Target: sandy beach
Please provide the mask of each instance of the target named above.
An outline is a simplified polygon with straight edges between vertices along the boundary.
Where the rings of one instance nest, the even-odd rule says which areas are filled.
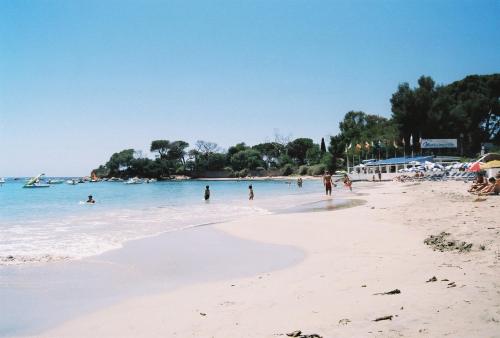
[[[327,337],[413,337],[417,336],[484,337],[500,337],[500,222],[499,197],[493,196],[479,203],[466,193],[467,185],[462,182],[435,182],[405,183],[384,182],[380,183],[358,183],[351,198],[366,200],[365,204],[329,211],[264,215],[216,225],[216,229],[238,238],[273,244],[292,246],[305,252],[305,258],[292,266],[244,277],[197,283],[152,295],[131,298],[65,322],[36,337],[280,337],[298,330],[294,336]],[[437,241],[424,243],[425,239],[443,232],[450,233],[444,237],[445,245]],[[238,264],[238,257],[232,257],[234,264]]]

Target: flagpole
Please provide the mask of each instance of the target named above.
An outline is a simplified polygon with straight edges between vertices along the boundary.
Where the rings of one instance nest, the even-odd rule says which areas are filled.
[[[345,151],[346,153],[347,167],[346,166],[347,172],[348,174],[349,172],[349,159],[347,145],[346,146]]]

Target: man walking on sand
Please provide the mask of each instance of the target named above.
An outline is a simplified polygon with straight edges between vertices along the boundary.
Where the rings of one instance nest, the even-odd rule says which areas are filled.
[[[332,189],[332,185],[334,185],[332,179],[332,177],[329,171],[325,171],[325,173],[323,177],[323,183],[325,187],[326,194],[327,196],[331,196]]]

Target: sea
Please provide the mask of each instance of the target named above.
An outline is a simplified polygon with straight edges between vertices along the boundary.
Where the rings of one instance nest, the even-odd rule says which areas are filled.
[[[122,247],[127,241],[208,224],[228,221],[247,216],[262,215],[290,210],[298,206],[313,202],[323,197],[323,187],[320,180],[305,180],[302,187],[298,187],[295,180],[240,180],[224,181],[180,180],[128,185],[121,182],[89,182],[71,185],[65,183],[52,185],[47,188],[24,189],[25,179],[7,178],[5,183],[0,186],[0,265],[16,265],[78,259],[96,255]],[[248,187],[251,183],[256,197],[253,201],[248,201]],[[211,197],[207,203],[203,198],[206,185],[210,185]],[[84,203],[91,194],[97,203],[93,204]]]

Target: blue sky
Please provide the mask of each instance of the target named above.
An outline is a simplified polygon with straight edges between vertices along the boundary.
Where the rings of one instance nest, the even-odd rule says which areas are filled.
[[[29,175],[43,171],[50,175],[84,175],[99,164],[105,162],[113,152],[127,148],[147,150],[152,139],[183,139],[193,144],[198,139],[214,141],[223,147],[242,141],[252,144],[272,139],[275,130],[294,137],[310,137],[319,142],[321,137],[337,133],[339,121],[348,110],[358,110],[390,117],[390,96],[401,82],[415,83],[420,74],[430,75],[439,83],[447,83],[471,74],[486,74],[500,71],[500,1],[277,1],[273,0],[257,1],[18,1],[0,1],[0,176]]]

